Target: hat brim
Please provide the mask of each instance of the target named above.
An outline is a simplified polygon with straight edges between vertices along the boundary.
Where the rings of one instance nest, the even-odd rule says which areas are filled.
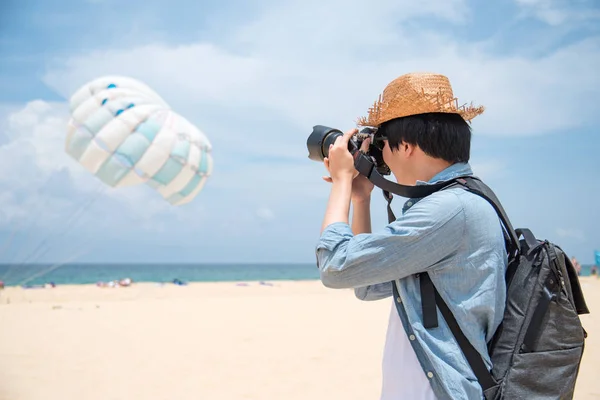
[[[441,92],[430,94],[414,90],[410,90],[407,94],[406,90],[401,96],[388,95],[392,99],[388,101],[382,99],[382,95],[370,108],[366,117],[359,117],[356,123],[360,126],[368,126],[377,127],[386,122],[393,119],[428,113],[452,113],[460,115],[465,121],[469,122],[485,111],[485,106],[474,106],[473,103],[459,106],[457,98]]]

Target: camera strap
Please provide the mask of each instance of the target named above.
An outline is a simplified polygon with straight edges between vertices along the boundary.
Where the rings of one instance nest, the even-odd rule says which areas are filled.
[[[434,184],[410,186],[412,185],[404,185],[392,182],[384,177],[378,172],[372,159],[360,151],[355,152],[355,160],[354,164],[359,173],[366,177],[376,186],[382,189],[387,201],[388,195],[391,201],[391,194],[395,194],[407,198],[423,198],[453,183],[456,178],[449,181],[445,181]],[[392,210],[389,208],[388,213]]]

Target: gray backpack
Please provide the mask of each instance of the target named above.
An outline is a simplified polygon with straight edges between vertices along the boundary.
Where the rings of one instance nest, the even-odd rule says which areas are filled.
[[[578,315],[589,313],[575,269],[566,255],[560,247],[546,240],[537,240],[529,229],[514,230],[503,208],[491,189],[475,177],[462,177],[450,181],[441,190],[457,186],[483,197],[493,206],[502,221],[508,255],[506,306],[503,320],[487,347],[494,367],[491,371],[487,369],[480,355],[465,337],[450,310],[439,295],[428,274],[419,274],[424,327],[433,330],[438,326],[436,306],[448,324],[480,384],[486,400],[515,399],[530,399],[543,400],[572,399],[587,335]],[[392,197],[384,190],[384,195],[388,201],[388,214],[391,222],[395,219],[389,205]],[[394,284],[395,297],[399,295]]]

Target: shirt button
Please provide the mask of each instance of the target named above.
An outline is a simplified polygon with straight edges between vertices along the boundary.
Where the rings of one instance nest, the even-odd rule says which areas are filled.
[[[414,204],[410,201],[408,203],[407,201],[407,206],[410,207]]]
[[[409,338],[410,338],[411,341],[414,341],[416,339],[415,335],[413,335],[411,334]]]
[[[433,378],[433,373],[432,372],[428,372],[427,375],[429,378]]]
[[[401,298],[399,297],[397,297],[396,301],[399,303],[401,303]]]

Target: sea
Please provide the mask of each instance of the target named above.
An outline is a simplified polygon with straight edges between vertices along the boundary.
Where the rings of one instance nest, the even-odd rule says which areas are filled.
[[[142,264],[127,263],[95,264],[74,264],[0,264],[0,281],[4,282],[5,286],[19,286],[32,287],[49,284],[59,285],[88,284],[95,284],[99,282],[107,282],[129,278],[134,282],[153,282],[157,283],[184,282],[239,282],[293,280],[319,280],[319,273],[315,263],[297,264],[181,264],[148,263]],[[582,265],[581,276],[590,275],[591,265]]]
[[[4,282],[5,286],[34,286],[52,283],[56,285],[93,284],[129,278],[134,282],[145,282],[168,283],[176,280],[182,282],[238,282],[292,280],[314,280],[319,279],[319,272],[315,263],[307,264],[272,263],[268,264],[193,264],[139,263],[79,264],[0,264],[0,281]]]

